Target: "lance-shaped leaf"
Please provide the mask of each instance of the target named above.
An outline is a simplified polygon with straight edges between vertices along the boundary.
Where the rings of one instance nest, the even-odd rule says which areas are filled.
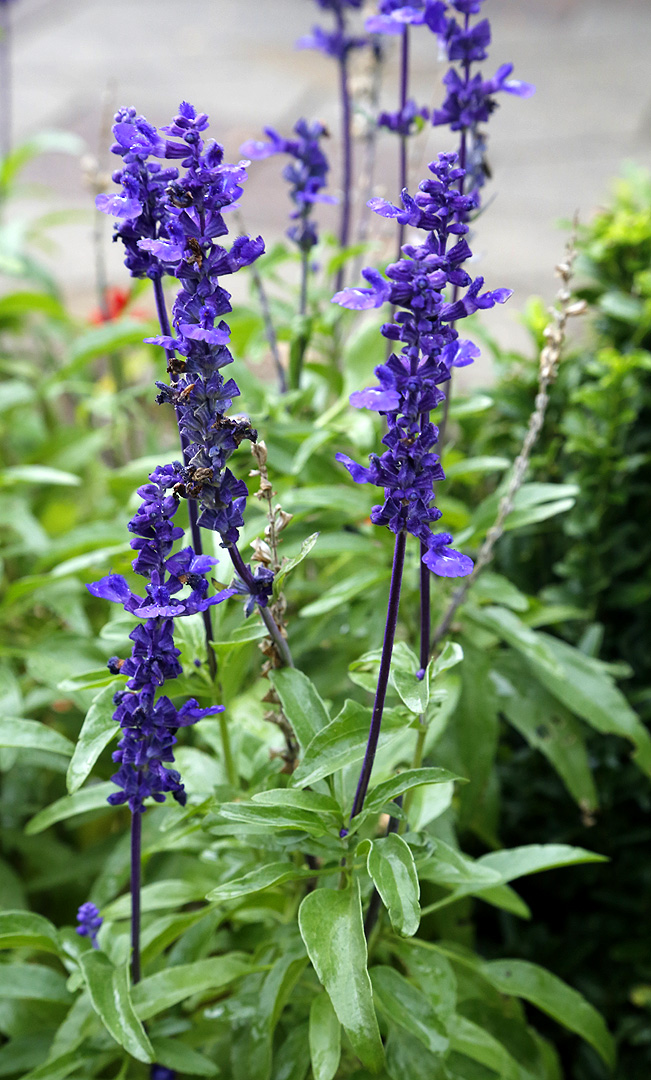
[[[89,950],[80,955],[79,962],[90,996],[93,1007],[111,1036],[135,1058],[143,1062],[152,1062],[154,1058],[153,1049],[144,1029],[135,1012],[130,993],[128,973],[126,967],[115,967],[101,951]]]
[[[88,776],[102,751],[112,739],[116,737],[120,730],[113,717],[115,710],[113,699],[116,690],[122,687],[124,680],[112,682],[95,696],[83,722],[69,767],[66,780],[69,794],[74,794],[82,785]]]
[[[306,750],[304,759],[292,776],[291,782],[293,786],[306,786],[311,785],[341,769],[362,759],[366,749],[371,718],[371,710],[349,699],[336,718],[314,736]],[[388,710],[384,715],[379,747],[383,746],[399,735],[404,727],[404,721],[396,721]]]
[[[366,797],[364,805],[364,812],[380,812],[392,801],[398,796],[413,788],[419,787],[423,785],[435,785],[446,784],[456,780],[464,782],[464,778],[459,777],[445,769],[437,767],[408,769],[371,789]]]
[[[322,984],[326,989],[338,1018],[347,1033],[353,1048],[365,1067],[377,1073],[383,1066],[384,1054],[374,1007],[371,984],[367,969],[367,951],[358,881],[344,890],[317,889],[305,897],[299,910],[299,927],[311,961]]]
[[[530,962],[517,960],[501,960],[483,963],[480,969],[485,978],[501,993],[525,999],[567,1028],[579,1035],[597,1051],[609,1067],[613,1067],[615,1058],[614,1042],[600,1013],[579,993],[550,972]]]
[[[269,677],[280,699],[283,710],[293,729],[303,751],[318,732],[329,724],[330,720],[325,705],[313,684],[302,672],[294,668],[283,668],[270,671]]]
[[[44,724],[39,722],[21,718],[1,718],[0,723],[0,748],[17,748],[41,750],[69,756],[73,753],[74,744],[60,733]]]
[[[26,825],[25,830],[28,835],[33,835],[42,831],[60,821],[94,810],[112,811],[112,807],[106,801],[109,794],[113,793],[116,789],[114,783],[108,782],[99,784],[94,784],[71,795],[62,797],[35,815]]]
[[[31,999],[43,1001],[70,1004],[72,999],[66,987],[66,980],[64,976],[51,968],[36,964],[13,963],[4,968],[4,973],[0,981],[0,998],[19,999]]]
[[[500,1080],[535,1080],[535,1077],[518,1062],[501,1042],[485,1029],[463,1016],[459,1015],[454,1018],[450,1031],[451,1048],[495,1072]]]
[[[412,851],[402,837],[395,833],[390,833],[386,836],[372,841],[364,841],[360,848],[368,843],[367,869],[387,911],[393,928],[402,936],[411,937],[416,933],[420,922],[419,883]]]
[[[189,997],[205,991],[221,990],[240,977],[256,970],[244,957],[234,954],[229,954],[224,956],[214,957],[188,964],[172,967],[145,978],[133,988],[133,1005],[141,1020],[145,1020]]]
[[[380,965],[371,969],[371,979],[378,1006],[388,1021],[401,1027],[419,1040],[425,1048],[434,1054],[443,1054],[448,1050],[449,1040],[444,1026],[431,1003],[423,992],[411,983],[395,969],[387,966]]]
[[[27,948],[55,953],[60,951],[56,927],[41,915],[30,912],[15,910],[0,911],[0,949],[21,948]]]
[[[312,1069],[314,1080],[333,1080],[339,1066],[341,1051],[341,1026],[327,993],[323,992],[314,997],[310,1010],[309,1025],[309,1040]]]
[[[278,884],[288,881],[313,876],[313,872],[308,869],[300,868],[291,863],[276,862],[259,867],[238,878],[230,880],[218,886],[207,895],[206,899],[213,902],[220,902],[234,899],[264,890]]]

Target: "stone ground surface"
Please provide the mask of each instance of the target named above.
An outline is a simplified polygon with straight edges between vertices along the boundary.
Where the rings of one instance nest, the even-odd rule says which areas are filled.
[[[120,104],[133,104],[157,125],[167,122],[183,98],[210,114],[214,136],[225,145],[228,160],[237,160],[241,141],[258,135],[266,123],[287,134],[298,116],[320,117],[337,133],[338,111],[334,64],[319,54],[293,50],[294,41],[317,21],[329,21],[311,0],[16,0],[11,9],[13,25],[13,125],[15,142],[46,127],[77,132],[94,153],[108,144],[101,118]],[[651,167],[651,2],[644,0],[487,0],[484,9],[494,28],[488,75],[507,59],[515,64],[515,76],[537,84],[537,94],[528,101],[501,94],[500,108],[490,123],[490,160],[494,177],[485,194],[495,196],[476,231],[477,269],[491,286],[508,285],[516,291],[508,306],[491,315],[490,329],[508,346],[527,341],[516,315],[531,292],[550,300],[554,292],[553,267],[563,250],[564,236],[557,224],[577,211],[586,221],[605,197],[610,181],[627,158]],[[28,175],[50,187],[45,208],[88,210],[88,216],[55,230],[58,269],[74,308],[82,313],[93,305],[93,261],[89,191],[84,186],[78,160],[58,154],[40,160]],[[243,207],[248,229],[263,233],[268,243],[281,236],[286,224],[286,191],[278,176],[281,161],[272,159],[252,167]],[[423,28],[413,35],[414,96],[430,106],[441,101],[442,66],[433,36]],[[397,180],[393,138],[385,136],[380,147],[377,191],[395,199]],[[451,139],[430,128],[426,140],[414,149],[412,186],[424,175],[423,167],[441,149],[455,148]],[[384,105],[394,107],[397,68],[394,55],[385,72]],[[110,278],[116,285],[125,281],[118,250],[109,251]],[[338,184],[336,138],[332,138],[333,188]]]

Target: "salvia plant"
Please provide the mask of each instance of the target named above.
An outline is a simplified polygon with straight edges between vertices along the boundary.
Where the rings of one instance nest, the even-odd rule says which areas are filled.
[[[577,496],[573,485],[524,482],[560,362],[567,319],[583,309],[572,302],[573,240],[558,270],[561,286],[540,357],[537,398],[516,463],[493,454],[464,462],[454,444],[452,374],[481,356],[464,325],[512,295],[474,272],[471,247],[486,179],[486,129],[500,91],[527,98],[533,89],[504,64],[485,78],[491,34],[481,0],[383,0],[372,10],[360,0],[317,0],[330,22],[299,41],[336,61],[341,99],[341,191],[331,191],[326,128],[302,117],[288,136],[269,127],[240,147],[245,159],[229,164],[203,113],[184,101],[169,125],[158,128],[129,106],[118,110],[113,124],[114,186],[96,196],[97,209],[111,216],[131,280],[132,318],[95,327],[73,345],[42,388],[11,389],[27,420],[0,434],[12,456],[2,483],[17,486],[7,560],[40,559],[6,594],[17,662],[38,611],[49,626],[20,674],[8,663],[0,668],[8,718],[1,722],[7,852],[0,943],[12,955],[0,1001],[0,1075],[46,1080],[76,1076],[162,1079],[219,1075],[237,1080],[365,1080],[557,1080],[565,1074],[551,1034],[528,1005],[584,1040],[599,1078],[614,1064],[614,1041],[592,1003],[548,970],[518,957],[486,959],[475,947],[472,906],[477,898],[505,920],[532,916],[512,881],[543,870],[602,860],[600,855],[561,842],[501,848],[496,760],[502,718],[547,758],[585,817],[597,811],[597,796],[585,744],[585,725],[629,739],[641,772],[651,776],[651,739],[599,660],[540,630],[561,616],[486,567],[503,532],[565,512]],[[354,213],[351,66],[385,36],[400,39],[398,110],[379,112],[377,126],[399,136],[399,191],[370,199],[369,209],[396,226],[397,254],[353,278],[351,241]],[[277,267],[292,256],[243,231],[232,237],[251,161],[281,155],[290,197],[289,251],[301,267],[297,295],[279,283]],[[96,522],[52,541],[39,519],[38,492],[79,482],[83,474]],[[409,33],[428,33],[450,62],[439,107],[426,110],[409,95]],[[429,127],[450,129],[455,148],[436,155],[415,188],[408,174],[408,142]],[[64,394],[103,421],[77,444],[67,428],[58,441],[56,408]],[[48,917],[28,903],[10,859],[34,870],[33,892],[65,884]],[[107,354],[120,409],[110,408],[82,366]],[[139,371],[155,374],[156,394],[130,395],[123,350],[137,343]],[[318,207],[338,202],[340,252],[328,263]],[[233,308],[224,277],[248,274],[262,310]],[[446,490],[478,473],[494,481],[469,510]],[[242,359],[271,349],[279,389],[253,377]],[[50,469],[14,464],[29,438],[56,463]],[[158,326],[138,321],[136,298],[151,282]],[[37,812],[21,799],[37,775],[53,800]],[[125,453],[108,457],[104,431],[128,433]],[[70,709],[83,715],[75,746],[60,730]],[[482,398],[461,404],[470,423],[481,423]],[[64,795],[52,760],[70,759]],[[74,333],[61,316],[58,340]]]

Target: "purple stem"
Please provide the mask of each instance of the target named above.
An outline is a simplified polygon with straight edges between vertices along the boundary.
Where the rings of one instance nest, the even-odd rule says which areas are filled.
[[[216,678],[217,670],[216,657],[212,646],[213,634],[212,619],[210,609],[206,609],[202,613],[209,671],[212,681]],[[163,336],[171,336],[171,329],[165,303],[161,277],[156,277],[154,281],[154,292],[158,317]],[[192,539],[192,545],[196,555],[201,555],[203,551],[201,533],[198,523],[198,512],[196,499],[187,499],[189,520]],[[175,406],[175,411],[183,455],[185,464],[188,465],[188,442],[181,432],[180,422],[181,418],[179,409]],[[174,351],[165,349],[165,354],[169,365],[170,360],[174,358]],[[178,381],[178,376],[170,372],[170,376],[173,382]]]
[[[348,81],[348,58],[345,50],[339,61],[340,75],[340,91],[342,114],[343,170],[342,188],[343,192],[339,242],[341,249],[347,248],[349,243],[351,202],[352,164],[351,117],[351,105]],[[336,281],[336,290],[340,291],[343,287],[344,281],[344,266],[342,265],[337,272]],[[337,14],[338,28],[343,35],[345,31],[345,20],[343,14],[340,10]]]
[[[142,816],[140,812],[132,813],[131,826],[131,877],[130,881],[131,899],[131,944],[132,948],[131,963],[131,970],[132,982],[134,986],[140,979],[140,900],[141,878],[141,850]]]
[[[408,25],[405,24],[402,31],[401,55],[400,104],[401,113],[406,106],[408,93],[409,73],[409,34]],[[400,134],[400,193],[408,185],[407,154],[408,138],[407,134]],[[401,222],[398,227],[398,242],[397,261],[401,256],[401,249],[404,242],[405,224]]]
[[[386,695],[397,622],[406,543],[406,533],[402,531],[396,535],[393,565],[383,646],[377,686],[367,746],[358,783],[351,813],[351,820],[361,812],[370,780],[379,738],[383,711]]]
[[[260,614],[282,660],[287,667],[294,667],[293,659],[287,642],[271,613],[267,607],[260,607]],[[250,589],[254,584],[254,578],[249,568],[244,562],[238,548],[234,545],[230,545],[227,549],[235,570],[239,576]]]
[[[445,444],[452,384],[453,368],[450,373],[450,380],[445,384],[442,418],[439,428],[439,446],[442,451]],[[459,167],[465,171],[467,156],[467,128],[462,128],[461,132],[458,159]],[[463,85],[467,87],[470,80],[470,61],[465,59],[463,66],[465,81]],[[459,191],[462,196],[464,192],[465,175],[459,178]],[[456,284],[453,288],[452,304],[456,302],[458,297],[458,288]],[[466,13],[464,30],[468,33],[470,22],[470,16]]]

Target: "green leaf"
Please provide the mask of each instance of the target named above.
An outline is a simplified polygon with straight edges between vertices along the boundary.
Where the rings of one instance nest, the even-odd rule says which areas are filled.
[[[372,1072],[379,1072],[383,1065],[384,1054],[373,1003],[371,984],[367,969],[367,951],[364,933],[359,884],[356,882],[345,890],[317,889],[305,897],[299,909],[299,927],[309,955],[318,977],[328,994],[338,1018],[347,1033],[353,1048],[365,1067]]]
[[[20,483],[66,486],[79,486],[81,482],[80,476],[44,465],[25,464],[6,468],[0,471],[0,487],[13,486]]]
[[[125,318],[120,320],[116,320],[88,330],[77,337],[62,367],[55,376],[55,380],[65,378],[99,356],[104,356],[128,346],[142,344],[145,337],[149,336],[154,324]]]
[[[299,809],[318,814],[333,814],[339,818],[341,817],[341,808],[335,799],[328,795],[319,793],[309,790],[298,790],[290,788],[276,788],[254,794],[252,801],[256,803],[271,806],[287,807]]]
[[[493,1070],[501,1080],[534,1080],[532,1074],[523,1068],[502,1043],[486,1030],[465,1017],[458,1014],[454,1019],[450,1029],[450,1044],[452,1049]]]
[[[386,1043],[386,1068],[391,1080],[461,1080],[461,1077],[448,1071],[445,1065],[445,1059],[440,1055],[434,1055],[425,1049],[421,1042],[416,1040],[400,1027],[391,1026]]]
[[[135,1011],[141,1020],[145,1020],[191,996],[205,992],[222,990],[241,977],[257,969],[249,963],[247,959],[235,954],[230,954],[172,967],[145,978],[134,987],[132,994]]]
[[[173,909],[182,905],[204,899],[205,886],[199,883],[174,879],[165,879],[143,886],[140,893],[141,909],[143,913],[153,911]],[[124,894],[105,907],[102,912],[104,919],[108,921],[131,918],[131,899],[130,894]]]
[[[309,1040],[312,1069],[314,1080],[333,1080],[339,1066],[341,1051],[341,1026],[327,993],[323,992],[317,995],[312,1001],[309,1020]]]
[[[89,1067],[97,1061],[97,1055],[87,1056],[83,1055],[76,1049],[47,1062],[22,1076],[20,1080],[63,1080],[82,1067],[87,1066]]]
[[[594,811],[599,804],[581,724],[540,684],[532,681],[516,655],[501,656],[492,677],[499,696],[500,711],[532,748],[539,750],[549,761],[558,773],[571,795],[583,811]]]
[[[19,999],[30,999],[69,1004],[72,998],[66,988],[66,978],[58,972],[51,968],[36,964],[12,963],[3,967],[3,976],[0,980],[0,998]]]
[[[317,599],[300,610],[299,615],[303,617],[310,617],[323,614],[336,609],[347,603],[363,592],[384,581],[390,576],[387,568],[371,568],[370,569],[360,570],[348,577],[340,580]]]
[[[57,800],[31,818],[25,827],[25,832],[29,835],[33,835],[43,831],[58,822],[80,814],[95,810],[103,810],[108,811],[113,809],[106,801],[109,794],[115,792],[115,786],[111,781],[99,784],[94,784],[77,792],[73,795],[65,796]]]
[[[89,950],[81,953],[79,962],[90,996],[93,1007],[111,1036],[135,1058],[143,1062],[151,1062],[155,1059],[153,1049],[144,1029],[136,1014],[130,993],[128,971],[126,966],[115,967],[101,951]]]
[[[292,950],[286,951],[280,956],[261,980],[256,980],[255,1001],[253,1016],[245,1016],[235,1024],[235,1037],[233,1043],[234,1080],[268,1080],[271,1074],[273,1059],[273,1036],[277,1024],[294,987],[308,962],[302,950],[299,956]]]
[[[449,414],[451,419],[456,419],[462,417],[474,416],[491,408],[493,404],[493,398],[484,393],[479,393],[467,398],[455,398],[451,401]]]
[[[427,671],[430,685],[430,689],[432,689],[432,683],[444,672],[455,666],[463,660],[464,656],[462,646],[455,642],[448,642],[439,654],[429,662]]]
[[[76,676],[66,678],[57,683],[57,687],[62,693],[66,694],[100,687],[104,687],[114,682],[115,676],[106,670],[106,665],[104,667],[83,672]]]
[[[457,780],[464,780],[447,770],[436,767],[429,767],[416,769],[408,769],[370,789],[364,802],[364,813],[371,812],[376,813],[382,811],[389,803],[408,790],[425,785],[442,784]]]
[[[261,830],[270,829],[294,829],[304,831],[312,836],[317,837],[325,835],[328,829],[317,814],[298,808],[287,806],[269,806],[251,803],[241,803],[236,802],[223,804],[219,810],[219,817],[260,828]]]
[[[27,948],[55,953],[60,953],[57,931],[54,925],[41,915],[24,911],[9,910],[0,912],[0,949]]]
[[[280,699],[284,714],[292,726],[302,750],[306,749],[313,737],[331,722],[326,708],[315,687],[304,673],[295,668],[283,668],[269,671],[269,677]]]
[[[462,477],[479,475],[497,471],[502,471],[510,466],[511,462],[508,458],[493,456],[476,456],[445,464],[445,475],[448,480]]]
[[[501,960],[483,963],[480,970],[484,976],[500,993],[525,999],[588,1042],[612,1069],[615,1059],[615,1045],[602,1017],[593,1006],[589,1004],[583,996],[556,976],[535,964],[519,960]]]
[[[193,1075],[204,1076],[213,1076],[219,1074],[219,1067],[206,1057],[179,1040],[165,1037],[156,1037],[151,1040],[156,1062],[176,1072]]]
[[[71,755],[74,750],[74,744],[64,736],[55,730],[39,722],[20,718],[1,718],[0,723],[0,747],[7,748],[20,748],[42,750],[67,756]]]
[[[299,554],[283,563],[280,569],[274,578],[273,589],[274,598],[277,598],[282,590],[287,575],[297,567],[309,554],[319,538],[319,533],[315,532],[308,537],[303,541]]]
[[[236,899],[242,896],[258,892],[290,880],[296,880],[313,876],[312,872],[308,869],[298,868],[294,864],[277,862],[265,865],[254,870],[238,878],[232,879],[223,883],[209,893],[205,899],[214,902],[218,902]]]
[[[363,842],[370,845],[367,860],[367,869],[387,911],[394,930],[403,936],[412,937],[416,932],[420,923],[419,884],[413,854],[403,838],[395,833],[390,833],[383,838]]]
[[[504,527],[506,531],[512,530],[543,521],[571,509],[574,505],[579,490],[577,486],[572,484],[552,484],[532,482],[523,484],[514,497],[513,509],[506,519]],[[470,527],[455,536],[457,544],[465,544],[473,537],[483,536],[496,518],[501,495],[499,489],[483,501],[475,513]]]
[[[363,758],[366,748],[371,717],[371,710],[349,699],[336,718],[314,736],[305,751],[303,760],[293,774],[291,780],[293,786],[306,787]],[[401,732],[390,728],[390,717],[385,714],[379,745],[385,745]]]
[[[415,1037],[433,1054],[441,1054],[448,1050],[449,1042],[445,1028],[435,1010],[423,992],[411,983],[395,969],[387,966],[376,966],[370,972],[374,995],[378,1005],[388,1021],[401,1027]]]
[[[113,682],[99,692],[94,698],[83,722],[68,770],[66,781],[69,794],[74,794],[84,783],[102,751],[120,730],[113,717],[115,709],[113,697],[117,689],[123,687],[123,680]]]
[[[496,633],[524,657],[541,683],[564,705],[601,733],[618,735],[631,741],[636,748],[633,757],[640,769],[651,777],[651,736],[616,685],[604,665],[555,637],[530,629],[512,612],[495,606],[467,611],[472,620]]]

